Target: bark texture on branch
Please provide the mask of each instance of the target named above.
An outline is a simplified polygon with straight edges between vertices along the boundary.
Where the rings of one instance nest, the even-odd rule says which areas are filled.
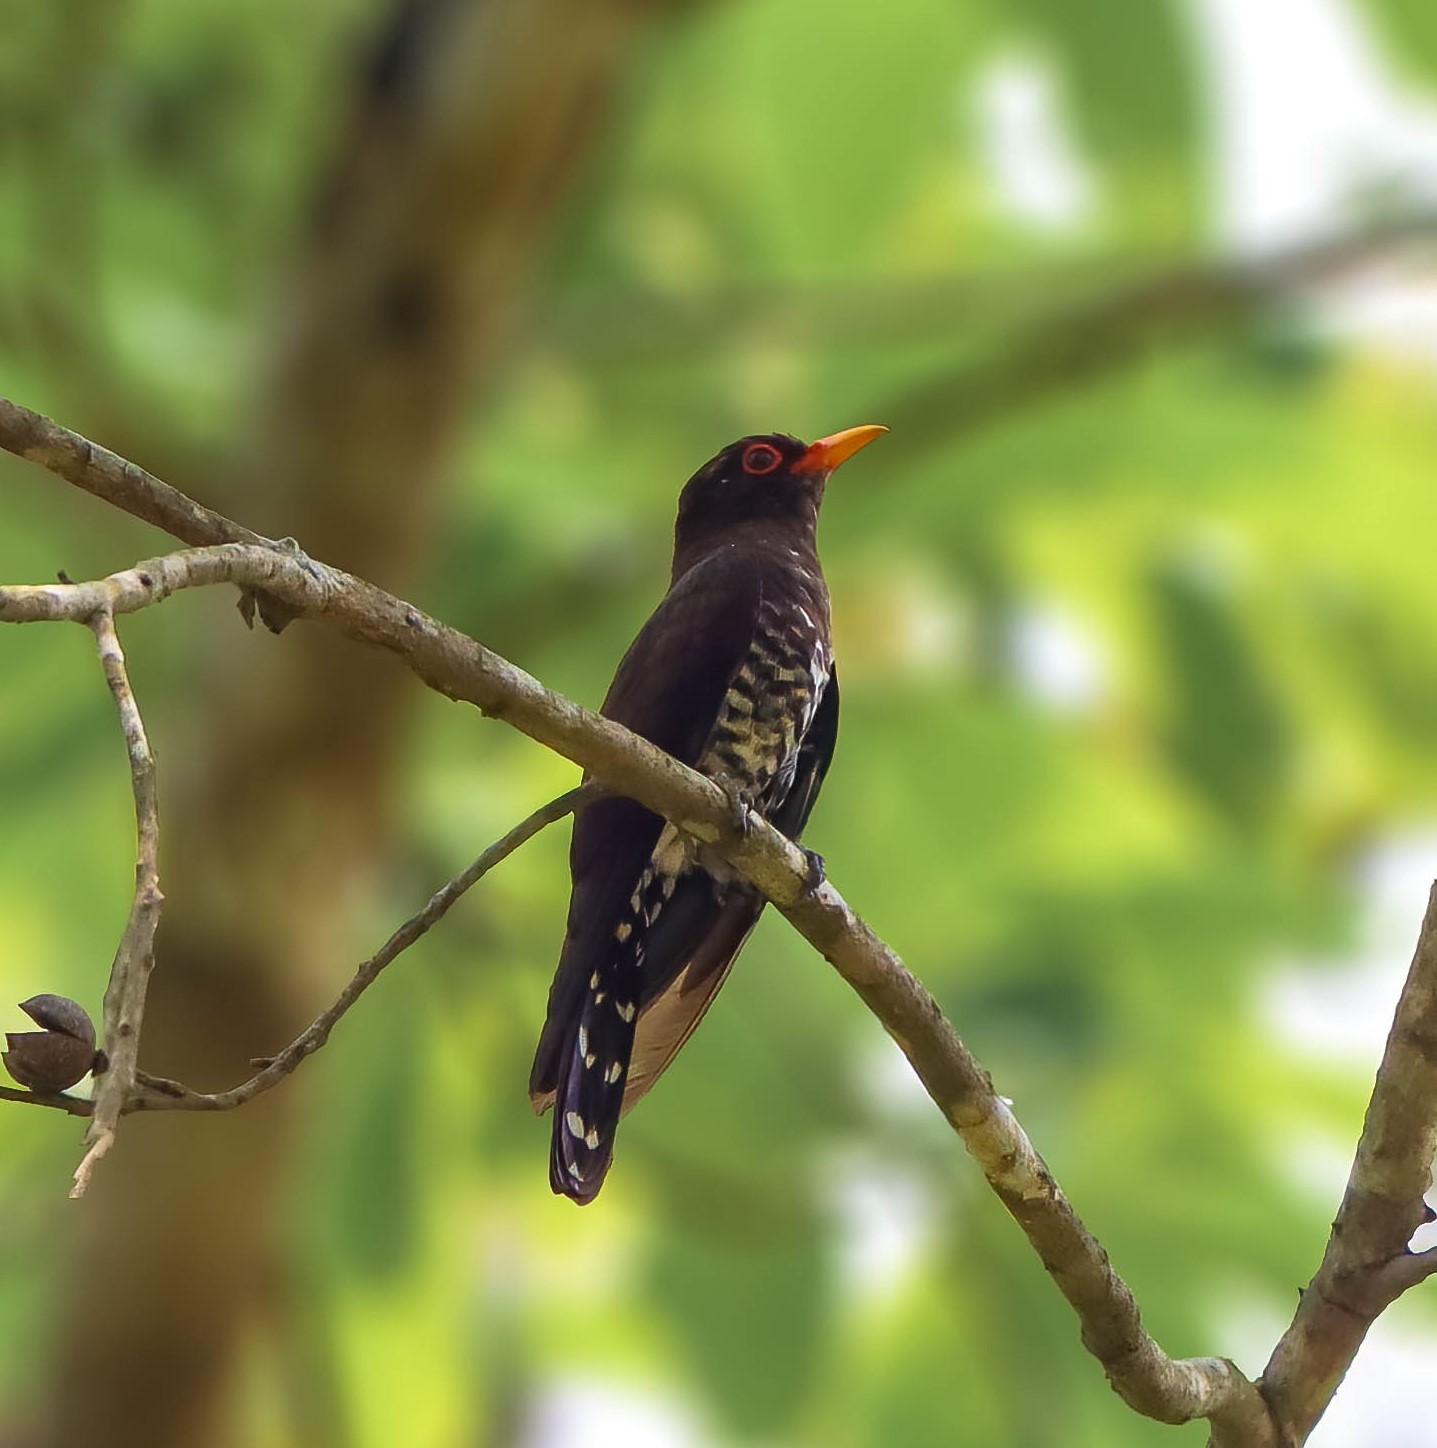
[[[1423,1198],[1431,1186],[1434,1150],[1437,1145],[1437,889],[1434,885],[1371,1097],[1350,1178],[1320,1267],[1304,1292],[1294,1321],[1279,1343],[1264,1373],[1263,1386],[1289,1443],[1304,1444],[1340,1384],[1374,1319],[1403,1292],[1437,1272],[1437,1250],[1413,1255],[1407,1247],[1417,1229],[1433,1217]]]
[[[585,768],[605,786],[640,800],[720,852],[775,903],[800,933],[844,976],[894,1038],[1083,1324],[1083,1343],[1098,1358],[1115,1390],[1138,1412],[1170,1424],[1208,1418],[1215,1448],[1293,1448],[1304,1441],[1334,1392],[1372,1319],[1402,1292],[1437,1274],[1437,1250],[1415,1255],[1406,1250],[1412,1231],[1432,1214],[1424,1205],[1437,1133],[1437,885],[1434,891],[1377,1080],[1349,1186],[1322,1265],[1259,1385],[1222,1358],[1170,1359],[1143,1328],[1136,1301],[1072,1207],[1010,1110],[923,986],[827,881],[810,891],[807,857],[755,815],[738,830],[727,798],[716,786],[619,726],[555,694],[505,659],[373,585],[310,559],[290,545],[223,544],[153,559],[94,583],[0,588],[0,622],[82,619],[143,609],[182,589],[229,582],[275,594],[298,617],[325,622],[350,638],[394,652],[431,687],[495,716]],[[60,471],[85,465],[87,441],[57,428]],[[0,445],[20,452],[22,433],[6,431],[12,408],[0,407]]]
[[[1253,1383],[1222,1359],[1172,1360],[1144,1330],[1136,1303],[1012,1114],[924,987],[827,882],[810,892],[808,861],[801,851],[755,815],[744,832],[736,829],[730,802],[718,787],[626,730],[550,691],[504,658],[372,585],[285,548],[225,544],[153,559],[97,583],[0,589],[0,622],[65,617],[105,599],[115,613],[144,608],[179,589],[228,582],[271,592],[301,618],[327,623],[348,637],[395,652],[433,689],[475,705],[584,767],[608,788],[630,795],[721,851],[847,979],[894,1038],[1003,1203],[1027,1235],[1083,1325],[1084,1342],[1099,1360],[1117,1392],[1137,1410],[1167,1423],[1207,1417],[1222,1448],[1277,1448],[1271,1418]]]

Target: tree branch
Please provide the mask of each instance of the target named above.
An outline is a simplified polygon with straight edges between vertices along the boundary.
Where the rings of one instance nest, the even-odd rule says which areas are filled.
[[[1419,210],[1353,231],[1319,238],[1262,257],[1199,261],[1175,268],[1151,271],[1058,308],[1007,336],[989,355],[936,372],[916,387],[899,392],[874,412],[886,420],[894,436],[887,455],[910,458],[956,439],[970,438],[1026,408],[1106,379],[1162,347],[1212,336],[1348,269],[1437,235],[1437,212]]]
[[[36,464],[85,491],[193,546],[234,541],[261,545],[269,540],[201,505],[133,463],[30,410],[0,396],[0,432],[5,450]]]
[[[93,1112],[94,1102],[90,1099],[70,1096],[64,1092],[43,1092],[0,1086],[0,1100],[13,1102],[19,1104],[40,1106],[59,1110],[75,1116],[89,1118]]]
[[[178,1081],[135,1070],[119,1114],[146,1111],[223,1111],[235,1109],[276,1086],[326,1043],[334,1027],[376,979],[402,953],[424,936],[476,882],[546,827],[562,819],[605,791],[592,781],[564,793],[534,811],[483,852],[471,865],[433,894],[422,910],[400,925],[378,951],[361,964],[334,1002],[276,1056],[252,1063],[262,1068],[235,1088],[215,1093],[198,1092]],[[0,1099],[62,1110],[74,1115],[88,1117],[98,1115],[100,1095],[93,1101],[59,1092],[40,1092],[0,1087]]]
[[[837,284],[728,286],[676,296],[627,287],[581,303],[568,300],[544,319],[544,341],[595,366],[631,361],[666,362],[727,340],[743,340],[759,326],[818,349],[947,339],[995,325],[1008,334],[1004,343],[914,388],[897,391],[885,406],[865,409],[898,425],[887,447],[908,445],[910,428],[922,424],[921,438],[968,437],[1028,404],[1037,405],[1085,380],[1105,378],[1160,344],[1210,335],[1267,309],[1305,286],[1437,237],[1437,210],[1414,210],[1248,259],[1201,256],[1178,259],[1138,254],[1055,264],[1035,273],[1027,256],[1023,268],[874,284],[847,277]],[[1080,360],[1071,337],[1079,330],[1088,335]],[[1043,314],[1032,317],[1034,298],[1043,298]],[[1001,402],[990,417],[983,407]]]
[[[395,652],[433,689],[473,704],[583,767],[607,788],[634,798],[726,857],[846,979],[893,1037],[1080,1319],[1084,1344],[1100,1361],[1114,1389],[1137,1411],[1169,1424],[1207,1417],[1220,1448],[1287,1448],[1264,1399],[1236,1367],[1222,1359],[1171,1360],[1143,1328],[1135,1299],[1070,1203],[1012,1113],[923,985],[827,882],[810,891],[806,856],[757,815],[736,829],[729,800],[716,785],[621,727],[553,693],[511,663],[377,587],[275,545],[222,544],[149,561],[96,583],[0,589],[0,622],[68,618],[101,605],[118,612],[148,606],[178,589],[223,581],[265,589],[300,617],[323,621],[350,638]],[[85,476],[83,485],[125,508],[124,495],[111,496],[109,479],[86,468],[86,441],[49,423],[49,455]],[[1432,1036],[1400,1024],[1393,1032],[1404,1052],[1431,1049]],[[25,410],[0,404],[0,446],[19,452],[6,420]],[[1418,1147],[1399,1131],[1383,1137],[1394,1149]],[[1407,1176],[1427,1170],[1429,1161],[1409,1162]]]
[[[71,1197],[83,1197],[95,1167],[113,1145],[118,1122],[134,1089],[139,1044],[149,980],[154,964],[154,941],[163,899],[158,880],[159,818],[154,760],[130,683],[111,612],[102,606],[89,616],[106,680],[116,705],[127,748],[136,813],[138,848],[135,889],[130,915],[115,956],[104,1000],[103,1028],[108,1067],[98,1078],[90,1123],[84,1136],[85,1153],[74,1175]]]
[[[231,1090],[213,1093],[199,1093],[180,1083],[142,1073],[128,1109],[138,1111],[170,1110],[219,1111],[235,1109],[278,1084],[326,1043],[335,1025],[393,960],[427,933],[477,881],[547,826],[568,816],[602,791],[595,784],[584,784],[555,798],[532,813],[481,854],[467,869],[443,886],[418,913],[402,924],[376,953],[363,963],[338,997],[315,1021],[278,1055],[260,1063],[262,1070]]]
[[[1437,1272],[1437,1249],[1413,1255],[1407,1246],[1416,1230],[1433,1216],[1423,1199],[1432,1182],[1433,1149],[1437,1146],[1437,889],[1434,885],[1375,1083],[1346,1191],[1319,1269],[1304,1293],[1294,1320],[1276,1348],[1263,1377],[1264,1391],[1291,1445],[1303,1444],[1333,1396],[1374,1319],[1401,1294]]]

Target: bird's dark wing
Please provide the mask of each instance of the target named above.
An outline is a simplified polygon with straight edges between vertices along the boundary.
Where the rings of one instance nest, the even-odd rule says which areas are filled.
[[[644,1004],[638,1021],[623,1103],[626,1112],[654,1085],[692,1033],[720,989],[734,961],[761,914],[765,901],[750,885],[740,882],[721,887],[704,871],[693,871],[681,881],[671,902],[651,933]],[[800,837],[832,760],[838,731],[839,694],[836,669],[830,676],[803,741],[792,786],[770,821],[794,841]]]
[[[754,631],[762,589],[760,573],[750,560],[725,552],[690,570],[674,585],[634,641],[620,665],[601,711],[689,765],[696,762],[717,718],[729,678],[748,649]],[[572,1047],[590,978],[612,952],[615,934],[663,827],[661,818],[629,799],[611,798],[590,803],[576,818],[570,856],[573,885],[566,935],[531,1076],[529,1094],[537,1111],[551,1106],[564,1059]],[[695,939],[718,909],[717,899],[705,904],[687,893],[678,915],[691,915]]]

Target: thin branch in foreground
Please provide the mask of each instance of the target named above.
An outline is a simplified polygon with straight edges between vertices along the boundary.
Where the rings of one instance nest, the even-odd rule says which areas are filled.
[[[1434,884],[1375,1082],[1345,1194],[1317,1273],[1303,1295],[1294,1320],[1275,1349],[1262,1380],[1264,1392],[1291,1444],[1305,1442],[1343,1378],[1375,1318],[1403,1292],[1437,1273],[1437,1249],[1413,1255],[1407,1245],[1430,1215],[1423,1198],[1430,1187],[1437,1136],[1437,888]]]
[[[828,882],[812,890],[806,856],[755,814],[740,829],[719,787],[626,730],[562,697],[484,646],[365,581],[267,545],[227,544],[159,558],[97,583],[0,590],[0,622],[82,617],[108,602],[115,612],[145,607],[181,588],[228,582],[267,590],[300,615],[398,655],[431,689],[474,705],[579,765],[612,791],[632,797],[719,853],[767,897],[850,984],[900,1047],[1081,1320],[1083,1341],[1124,1401],[1142,1414],[1170,1424],[1208,1418],[1215,1448],[1291,1448],[1307,1436],[1297,1425],[1321,1415],[1351,1355],[1333,1372],[1332,1315],[1349,1312],[1343,1293],[1392,1293],[1430,1274],[1430,1258],[1410,1255],[1393,1227],[1421,1220],[1421,1191],[1432,1169],[1432,1118],[1437,1110],[1437,911],[1430,911],[1381,1070],[1343,1214],[1319,1273],[1269,1371],[1265,1386],[1289,1402],[1279,1414],[1234,1364],[1215,1358],[1172,1360],[1145,1330],[1133,1295],[1061,1190],[1025,1132],[928,991]],[[78,468],[94,492],[108,497],[105,480],[85,473],[86,439],[45,423],[68,468]],[[6,417],[25,410],[0,404],[0,446],[19,452]],[[1353,1255],[1337,1240],[1343,1230],[1367,1248]],[[1383,1227],[1369,1237],[1362,1225],[1371,1219]],[[118,493],[110,500],[135,512]]]
[[[43,1092],[0,1085],[0,1100],[13,1102],[17,1104],[41,1106],[59,1110],[71,1115],[86,1118],[92,1116],[94,1104],[91,1099],[71,1096],[65,1092]]]
[[[549,825],[571,814],[604,792],[596,783],[584,783],[541,806],[483,852],[467,869],[439,889],[418,913],[399,926],[376,953],[360,965],[337,999],[279,1054],[263,1062],[262,1069],[235,1088],[215,1093],[197,1092],[178,1082],[140,1072],[127,1111],[181,1110],[224,1111],[237,1108],[278,1084],[325,1044],[334,1027],[390,963],[427,933],[479,879]]]
[[[154,940],[163,901],[158,875],[159,823],[155,763],[131,686],[111,611],[101,608],[90,619],[105,677],[118,712],[129,759],[136,818],[138,843],[135,888],[130,915],[114,959],[104,1000],[103,1027],[108,1069],[98,1077],[90,1123],[84,1138],[86,1151],[74,1175],[71,1198],[83,1197],[96,1165],[112,1147],[118,1123],[134,1089],[139,1045],[149,979],[154,963]]]
[[[899,958],[845,902],[829,882],[812,891],[807,856],[755,814],[739,829],[728,798],[718,786],[626,729],[558,695],[501,656],[371,584],[278,547],[229,543],[156,558],[98,582],[0,589],[0,621],[33,622],[83,616],[84,610],[107,605],[117,612],[143,609],[182,589],[226,582],[266,590],[300,616],[329,624],[347,637],[397,654],[428,686],[453,699],[467,701],[583,767],[610,790],[633,797],[730,861],[846,979],[892,1035],[1077,1313],[1086,1347],[1098,1358],[1115,1390],[1137,1411],[1170,1424],[1208,1417],[1224,1448],[1275,1448],[1271,1418],[1255,1386],[1231,1362],[1210,1358],[1174,1360],[1144,1331],[1134,1297],[1056,1183],[1027,1135],[930,995]],[[83,463],[87,442],[71,433],[67,464]],[[4,409],[0,407],[0,446],[7,446]]]
[[[262,1068],[236,1087],[213,1093],[198,1092],[178,1081],[135,1070],[133,1082],[123,1104],[122,1114],[144,1111],[225,1111],[235,1109],[277,1085],[324,1045],[336,1024],[395,959],[427,933],[474,884],[545,828],[607,792],[591,780],[545,803],[487,848],[466,869],[435,892],[421,910],[398,927],[376,953],[361,964],[336,1000],[279,1054],[256,1063]],[[93,1101],[59,1092],[40,1092],[0,1086],[0,1100],[61,1110],[75,1116],[92,1117],[98,1109],[99,1092]]]

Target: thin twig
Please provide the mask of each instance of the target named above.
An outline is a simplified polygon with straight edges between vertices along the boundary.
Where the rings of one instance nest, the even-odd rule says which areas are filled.
[[[1322,1267],[1264,1381],[1279,1411],[1231,1363],[1218,1359],[1171,1360],[1143,1328],[1133,1296],[1078,1216],[1007,1106],[923,986],[827,882],[811,892],[805,855],[755,815],[739,830],[723,791],[635,735],[553,693],[506,660],[374,586],[275,545],[226,545],[161,557],[97,583],[0,589],[0,622],[85,617],[85,610],[144,608],[176,589],[228,581],[270,592],[297,615],[326,622],[348,637],[393,651],[436,691],[474,704],[580,765],[608,788],[638,800],[732,862],[844,976],[894,1037],[1083,1323],[1083,1339],[1125,1401],[1146,1415],[1171,1424],[1207,1417],[1220,1448],[1280,1448],[1300,1442],[1329,1400],[1367,1325],[1351,1304],[1400,1290],[1433,1273],[1429,1256],[1404,1256],[1430,1172],[1437,1097],[1437,924],[1430,912],[1384,1059],[1347,1200]],[[48,424],[70,466],[84,457],[87,441]],[[1360,1325],[1341,1334],[1330,1329],[1329,1318],[1345,1313]],[[0,446],[11,446],[0,407]],[[105,480],[86,477],[106,497]]]
[[[93,1113],[93,1101],[87,1098],[73,1097],[63,1092],[44,1092],[0,1086],[0,1100],[61,1110],[71,1115],[89,1118]]]
[[[159,824],[155,764],[129,678],[111,612],[100,608],[90,619],[105,677],[118,712],[129,759],[137,827],[136,881],[130,916],[116,952],[104,1000],[103,1027],[108,1069],[97,1078],[92,1116],[83,1141],[87,1149],[75,1173],[71,1197],[84,1195],[95,1167],[112,1146],[119,1121],[134,1088],[139,1043],[149,979],[154,963],[154,940],[163,900],[158,877]]]
[[[433,894],[423,909],[399,926],[377,952],[361,964],[336,1000],[281,1052],[263,1062],[261,1070],[234,1088],[214,1093],[197,1092],[183,1083],[137,1070],[121,1114],[146,1111],[228,1111],[242,1105],[278,1084],[325,1044],[334,1027],[376,979],[397,957],[424,936],[477,881],[546,827],[557,822],[606,793],[599,784],[591,780],[545,803],[487,848],[468,867]],[[61,1110],[85,1118],[94,1114],[95,1101],[62,1093],[47,1093],[0,1086],[0,1100]]]
[[[562,698],[502,657],[373,585],[284,549],[228,544],[160,557],[96,583],[0,589],[0,622],[72,617],[85,607],[107,603],[117,611],[144,607],[176,589],[225,582],[265,589],[300,616],[327,623],[352,639],[385,648],[402,658],[432,689],[475,705],[581,766],[610,790],[634,798],[721,854],[783,911],[795,928],[840,971],[894,1037],[1077,1313],[1088,1345],[1122,1397],[1140,1412],[1168,1423],[1209,1417],[1225,1448],[1275,1448],[1271,1419],[1253,1384],[1231,1364],[1219,1359],[1174,1360],[1144,1331],[1132,1294],[1060,1189],[1016,1119],[921,983],[828,883],[811,891],[808,858],[756,814],[738,829],[728,797],[713,783],[617,724]],[[82,458],[86,441],[73,433],[73,456]],[[0,446],[8,445],[0,410]]]
[[[390,963],[427,933],[477,881],[547,826],[561,820],[603,792],[598,785],[587,782],[542,805],[482,853],[467,869],[439,889],[421,910],[395,930],[379,951],[361,964],[338,998],[280,1053],[264,1063],[263,1068],[235,1088],[215,1093],[196,1092],[183,1084],[141,1072],[127,1110],[138,1111],[174,1110],[223,1111],[237,1108],[278,1084],[325,1044],[333,1028]]]

